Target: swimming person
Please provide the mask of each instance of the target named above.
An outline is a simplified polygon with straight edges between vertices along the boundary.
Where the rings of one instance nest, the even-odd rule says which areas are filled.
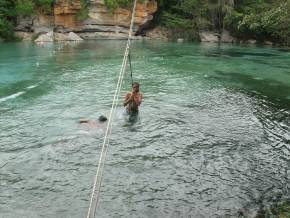
[[[138,109],[142,102],[143,96],[143,94],[139,91],[139,87],[140,87],[139,83],[135,82],[132,85],[132,91],[128,93],[127,94],[124,99],[123,106],[126,107],[126,110],[128,114],[137,114],[139,110],[140,109]]]
[[[94,128],[95,127],[101,127],[104,125],[101,125],[107,121],[107,117],[103,116],[102,114],[98,119],[97,121],[93,120],[80,120],[79,123],[81,124],[85,124],[86,126]]]

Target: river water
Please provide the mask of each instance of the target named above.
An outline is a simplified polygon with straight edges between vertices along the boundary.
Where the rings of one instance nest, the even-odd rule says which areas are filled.
[[[279,48],[209,44],[178,44],[177,43],[154,42],[133,42],[131,54],[134,80],[140,81],[144,99],[138,119],[133,122],[128,119],[121,104],[117,109],[105,170],[102,190],[97,211],[98,217],[195,217],[236,217],[243,214],[247,217],[253,217],[261,207],[269,207],[275,203],[290,200],[290,52]],[[0,218],[39,218],[74,218],[85,217],[88,209],[91,190],[104,134],[104,126],[92,127],[80,125],[78,121],[83,118],[95,120],[100,115],[108,116],[126,41],[91,41],[82,43],[46,44],[42,47],[28,43],[14,43],[0,44]],[[123,84],[122,97],[130,88],[130,74],[126,73]]]

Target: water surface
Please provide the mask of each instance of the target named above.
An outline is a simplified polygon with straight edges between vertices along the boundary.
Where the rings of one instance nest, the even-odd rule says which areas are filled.
[[[98,217],[236,217],[242,213],[251,218],[262,207],[267,207],[277,202],[289,200],[290,166],[290,53],[275,48],[210,44],[182,44],[158,42],[133,42],[131,54],[134,79],[141,83],[141,89],[145,96],[138,119],[134,122],[129,122],[122,106],[118,107],[110,146],[107,158],[100,202],[97,212]],[[81,118],[95,119],[100,115],[108,116],[116,82],[121,65],[125,41],[93,41],[74,44],[46,44],[43,48],[29,43],[10,43],[0,44],[0,217],[7,218],[21,217],[72,218],[85,217],[88,209],[91,190],[104,133],[104,127],[89,128],[78,123]],[[122,96],[130,89],[130,76],[128,72],[124,80]]]

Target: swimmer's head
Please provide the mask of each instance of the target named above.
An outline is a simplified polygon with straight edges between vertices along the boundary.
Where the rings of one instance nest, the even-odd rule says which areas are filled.
[[[108,120],[107,119],[105,116],[101,115],[101,117],[100,115],[98,119],[100,122],[104,122]]]

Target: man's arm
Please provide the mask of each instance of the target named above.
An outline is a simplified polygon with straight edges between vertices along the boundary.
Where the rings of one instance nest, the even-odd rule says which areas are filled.
[[[123,104],[124,108],[125,107],[131,102],[132,102],[133,98],[133,94],[132,93],[128,93],[125,97]]]

